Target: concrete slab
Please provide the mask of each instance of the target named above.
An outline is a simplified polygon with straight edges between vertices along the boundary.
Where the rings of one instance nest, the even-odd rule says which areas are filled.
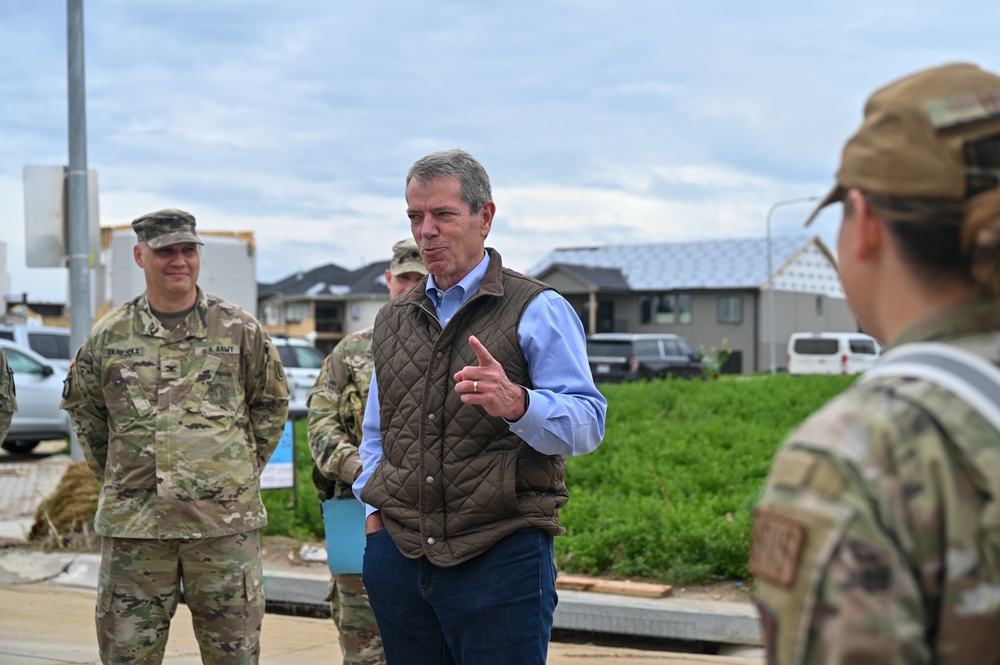
[[[693,640],[756,647],[762,643],[759,620],[753,607],[732,603],[714,603],[671,598],[654,599],[562,590],[554,619],[555,628],[678,640]],[[34,511],[40,501],[54,490],[71,459],[61,455],[30,462],[19,462],[5,457],[0,465],[0,536],[22,541],[32,526]],[[38,582],[48,582],[69,589],[96,590],[100,555],[87,553],[51,553],[0,550],[0,584],[15,589]],[[264,594],[269,601],[324,607],[329,578],[325,571],[301,572],[268,569],[265,562]],[[196,650],[164,662],[175,663],[200,662]],[[328,651],[323,655],[302,662],[330,662],[329,641],[322,641],[320,648]],[[92,662],[85,659],[73,660],[68,651],[64,660],[72,662]],[[0,662],[19,662],[5,658],[0,649]],[[282,660],[277,662],[293,664],[299,660]]]
[[[0,613],[0,661],[6,665],[31,665],[41,663],[72,663],[76,665],[99,665],[94,618],[94,592],[46,584],[18,586],[0,585],[0,607],[18,609]],[[260,662],[287,665],[341,665],[343,661],[335,625],[327,620],[267,614],[263,622]],[[549,665],[580,665],[597,662],[607,665],[633,665],[638,662],[649,665],[762,665],[761,657],[727,657],[641,650],[624,647],[601,647],[588,644],[551,643],[548,656]],[[172,622],[164,660],[164,665],[200,665],[201,661],[192,626],[191,616],[186,606],[180,605]]]
[[[26,462],[20,462],[9,456],[3,458],[3,462],[0,466],[0,521],[24,518],[32,518],[37,507],[56,487],[71,459],[65,455],[56,455],[41,460]]]

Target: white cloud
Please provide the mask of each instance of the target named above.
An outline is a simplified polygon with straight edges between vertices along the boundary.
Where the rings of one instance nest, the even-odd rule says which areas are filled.
[[[996,70],[995,28],[1000,4],[974,0],[962,13],[930,0],[751,5],[733,0],[681,5],[650,0],[611,4],[592,0],[513,1],[504,3],[428,2],[331,3],[326,0],[172,0],[88,0],[85,7],[89,164],[100,172],[103,223],[125,224],[140,213],[164,207],[190,208],[205,229],[253,230],[257,236],[259,277],[264,282],[330,261],[349,267],[386,257],[390,243],[407,233],[401,182],[411,161],[432,150],[461,146],[482,159],[493,179],[499,212],[491,239],[512,267],[525,269],[554,247],[588,244],[763,235],[766,211],[774,201],[820,193],[830,184],[842,142],[859,121],[865,95],[894,77],[945,60],[972,59]],[[0,221],[8,246],[12,288],[59,301],[65,296],[64,270],[42,276],[19,266],[15,256],[23,247],[20,177],[22,165],[66,160],[65,3],[40,1],[0,3],[0,56],[7,65],[0,84]],[[774,216],[776,233],[797,233],[808,206],[784,208]]]

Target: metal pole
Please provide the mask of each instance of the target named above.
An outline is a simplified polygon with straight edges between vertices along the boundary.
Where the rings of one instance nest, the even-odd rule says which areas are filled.
[[[769,330],[770,359],[769,368],[771,375],[776,374],[776,332],[774,295],[772,253],[772,243],[771,220],[773,212],[778,208],[783,206],[819,200],[819,196],[811,196],[782,200],[774,203],[768,211],[766,219],[767,257],[767,278],[766,282],[768,290]]]
[[[67,0],[68,115],[69,163],[67,174],[67,228],[70,280],[70,341],[73,351],[81,346],[91,328],[90,267],[91,252],[89,237],[85,94],[83,15],[82,0]],[[84,457],[75,437],[71,437],[71,458],[77,462]]]

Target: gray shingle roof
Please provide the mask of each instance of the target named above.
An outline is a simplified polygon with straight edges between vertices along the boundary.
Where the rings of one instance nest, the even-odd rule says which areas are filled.
[[[596,268],[618,268],[632,291],[683,289],[743,288],[758,288],[767,281],[767,238],[750,238],[672,243],[609,245],[598,247],[556,249],[527,271],[528,275],[537,276],[555,264]],[[772,267],[776,273],[796,255],[815,242],[825,249],[820,238],[813,236],[781,236],[772,239]]]
[[[285,296],[304,295],[342,295],[365,293],[384,294],[389,293],[383,280],[379,280],[390,263],[386,260],[369,264],[353,271],[345,269],[335,264],[329,264],[312,269],[308,271],[295,273],[274,283],[268,284],[258,283],[258,299],[277,294]]]
[[[596,268],[578,265],[559,263],[549,267],[558,266],[560,270],[573,275],[603,292],[626,292],[631,290],[620,269],[616,268]]]

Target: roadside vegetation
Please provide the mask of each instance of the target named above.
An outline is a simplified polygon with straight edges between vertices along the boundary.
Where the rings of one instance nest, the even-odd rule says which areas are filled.
[[[849,385],[855,377],[831,376],[778,376],[728,377],[707,381],[668,380],[600,386],[609,403],[605,441],[593,454],[567,459],[570,502],[559,514],[568,534],[555,540],[558,567],[565,572],[677,584],[749,579],[745,566],[749,552],[750,515],[773,455],[783,438],[803,419]],[[323,529],[316,494],[310,478],[311,466],[304,421],[296,422],[295,451],[297,495],[290,489],[264,491],[270,522],[264,534],[290,536],[302,541],[323,539]]]

